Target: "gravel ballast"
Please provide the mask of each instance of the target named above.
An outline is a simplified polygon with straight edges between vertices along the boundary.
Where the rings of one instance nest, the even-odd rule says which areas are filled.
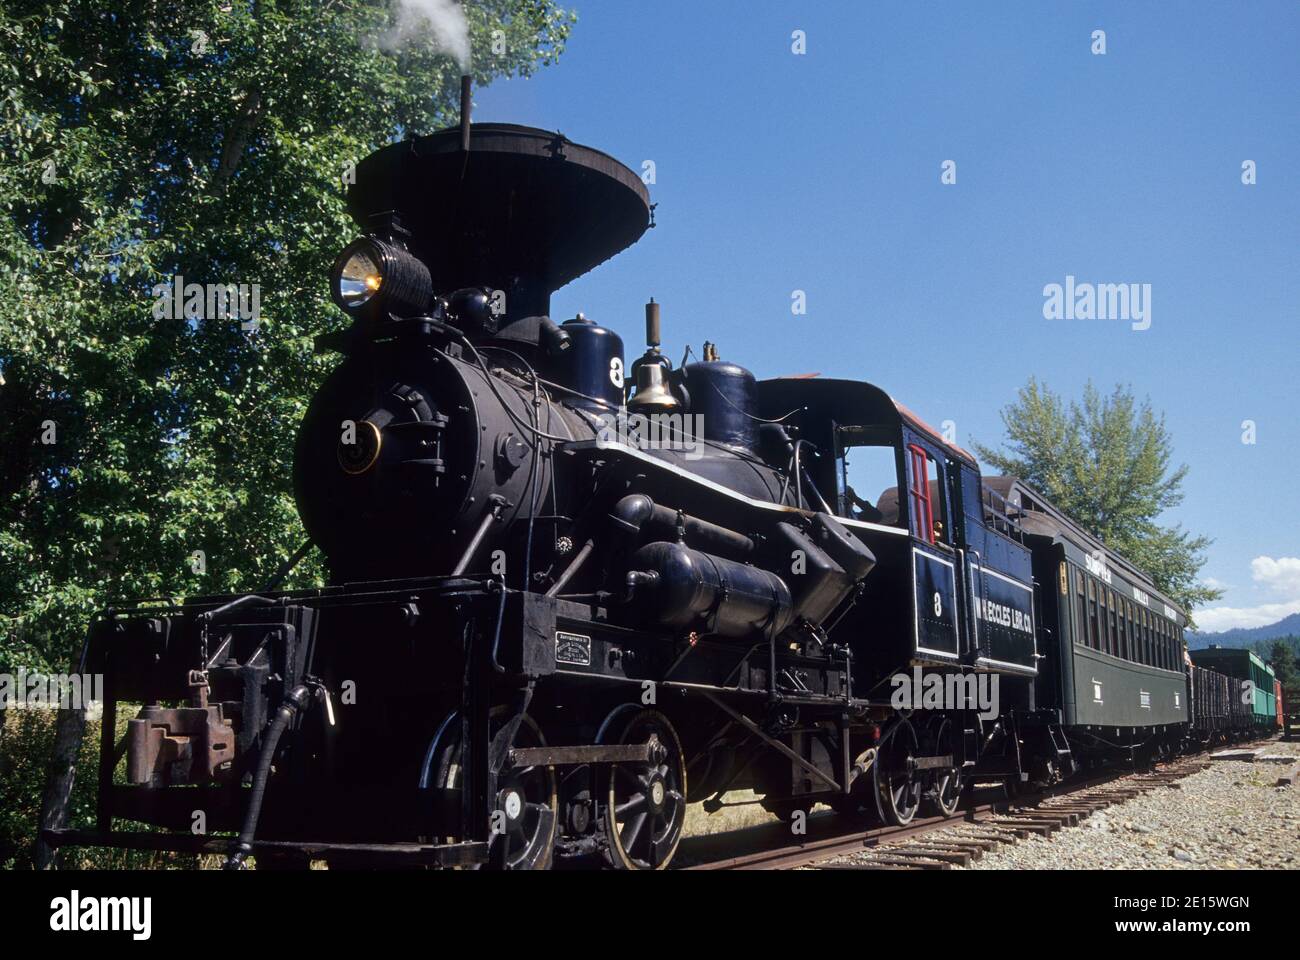
[[[1300,761],[1300,743],[1271,742],[1264,753],[1294,758],[1290,763],[1270,762],[1214,761],[1205,769],[1163,787],[1089,815],[1075,827],[1058,830],[1047,837],[1034,836],[995,848],[965,868],[978,870],[1091,869],[1300,869],[1300,784],[1278,788],[1277,781]],[[957,825],[925,836],[934,841],[960,836],[962,828]],[[872,852],[865,852],[839,861],[871,860]]]

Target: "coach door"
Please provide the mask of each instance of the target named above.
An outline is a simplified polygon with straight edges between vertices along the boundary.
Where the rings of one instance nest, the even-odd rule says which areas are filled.
[[[934,446],[918,435],[905,430],[906,498],[910,520],[914,614],[914,653],[917,661],[956,662],[959,657],[959,617],[957,591],[958,575],[950,500],[946,478],[946,459]]]

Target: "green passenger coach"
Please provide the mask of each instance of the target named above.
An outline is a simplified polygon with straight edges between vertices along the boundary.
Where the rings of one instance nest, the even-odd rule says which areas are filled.
[[[1089,743],[1099,752],[1144,744],[1176,743],[1189,719],[1184,635],[1187,617],[1168,597],[1159,592],[1150,578],[1074,522],[1021,480],[1002,476],[985,480],[1017,513],[1034,557],[1034,578],[1039,588],[1043,633],[1035,700],[1041,707],[1057,706],[1075,752],[1088,752]]]

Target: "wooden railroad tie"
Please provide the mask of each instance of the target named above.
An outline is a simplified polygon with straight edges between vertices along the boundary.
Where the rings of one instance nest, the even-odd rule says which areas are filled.
[[[1059,829],[1059,825],[1052,823],[1047,823],[1031,821],[1018,821],[1002,821],[1000,825],[1005,824],[1021,833],[1022,838],[1032,833],[1042,836],[1047,836]]]
[[[1013,816],[1019,819],[1025,820],[1055,823],[1059,826],[1077,826],[1080,818],[1077,813],[1070,811],[1060,811],[1042,808],[1036,808],[1017,812]]]
[[[1003,841],[999,840],[972,838],[964,834],[959,837],[940,839],[933,842],[937,844],[948,847],[953,847],[961,849],[968,849],[978,854],[974,859],[979,859],[983,853],[994,849]]]
[[[984,853],[984,849],[976,846],[969,846],[950,841],[927,841],[920,842],[920,847],[924,849],[965,856],[968,862],[980,860]]]
[[[933,860],[948,864],[955,864],[963,867],[970,863],[971,857],[969,853],[952,851],[952,852],[921,847],[904,847],[902,848],[888,848],[887,851],[882,851],[885,855],[893,857],[899,856],[907,858],[915,857],[927,860]]]
[[[964,832],[960,835],[964,839],[969,839],[979,841],[986,841],[995,844],[1013,844],[1021,837],[1007,833],[989,832],[985,833],[977,832]]]

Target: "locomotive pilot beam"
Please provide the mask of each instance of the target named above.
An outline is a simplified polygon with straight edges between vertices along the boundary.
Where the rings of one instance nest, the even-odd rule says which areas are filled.
[[[820,803],[903,825],[923,810],[950,817],[974,782],[1049,783],[1087,763],[1152,756],[1235,728],[1218,720],[1228,706],[1208,669],[1193,682],[1184,666],[1180,610],[1022,483],[982,478],[977,461],[871,383],[805,377],[761,380],[708,344],[700,360],[675,367],[663,351],[659,304],[646,307],[647,352],[627,367],[620,335],[582,316],[555,322],[550,294],[638,240],[651,224],[651,203],[641,178],[609,156],[546,131],[506,124],[467,125],[385,147],[360,163],[347,205],[363,234],[340,253],[329,282],[352,326],[318,340],[340,358],[314,397],[297,434],[293,486],[304,528],[329,570],[326,586],[106,610],[90,628],[89,667],[107,678],[96,832],[52,834],[55,842],[227,851],[232,868],[246,859],[541,869],[566,858],[637,870],[668,867],[680,842],[687,804],[748,788],[779,816]],[[935,674],[945,689],[991,691],[996,697],[897,700],[900,681]],[[187,834],[193,809],[204,809],[210,831],[238,831],[237,840],[196,842]],[[113,742],[117,710],[142,704],[123,744]],[[157,825],[177,833],[114,832],[114,819]]]

